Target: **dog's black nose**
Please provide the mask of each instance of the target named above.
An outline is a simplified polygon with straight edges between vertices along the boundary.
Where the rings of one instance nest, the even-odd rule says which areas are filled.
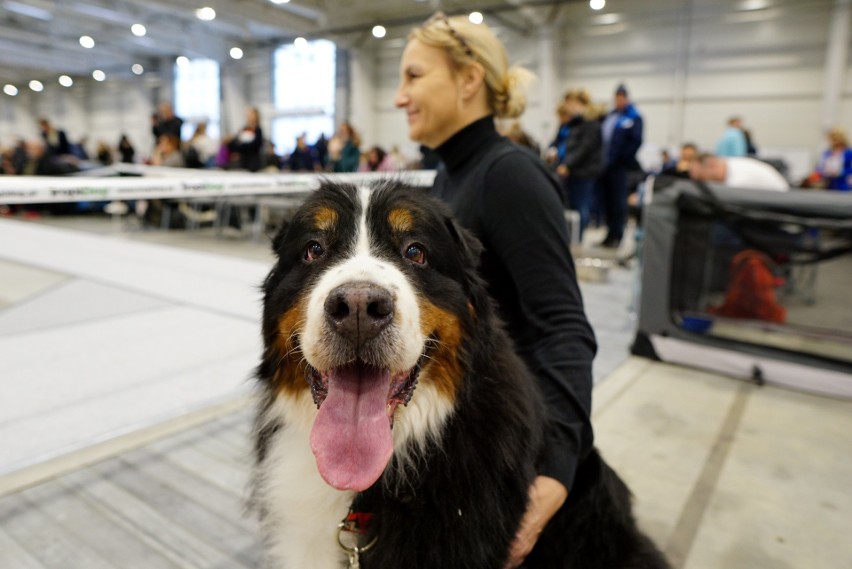
[[[388,290],[374,284],[363,282],[342,284],[331,292],[327,298],[324,306],[327,319],[333,329],[346,338],[358,345],[367,340],[375,337],[393,320],[394,302],[392,297]]]

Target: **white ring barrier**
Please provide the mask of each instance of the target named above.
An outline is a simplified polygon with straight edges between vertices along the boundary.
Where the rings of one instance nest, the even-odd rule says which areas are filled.
[[[0,204],[18,204],[149,199],[163,198],[172,199],[230,196],[299,194],[318,188],[321,180],[326,179],[344,183],[365,184],[378,180],[392,178],[416,187],[430,187],[436,174],[435,170],[403,171],[392,173],[376,172],[354,173],[306,173],[258,174],[122,165],[109,169],[111,173],[145,174],[143,176],[119,177],[74,176],[68,177],[22,176],[0,177]],[[100,168],[99,173],[108,171]]]

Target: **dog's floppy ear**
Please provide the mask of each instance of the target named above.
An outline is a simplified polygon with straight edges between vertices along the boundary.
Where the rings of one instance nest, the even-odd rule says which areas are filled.
[[[460,253],[465,289],[469,299],[475,310],[481,315],[490,313],[487,294],[485,284],[478,272],[482,253],[484,248],[480,241],[469,231],[461,226],[453,218],[448,217],[445,221],[447,227],[458,248]]]
[[[460,226],[455,219],[448,217],[445,221],[447,228],[458,247],[462,255],[464,264],[466,269],[469,267],[475,271],[479,266],[483,247],[480,241],[468,230]]]
[[[280,225],[276,233],[271,240],[271,245],[273,252],[277,255],[279,254],[279,250],[282,243],[287,234],[290,224],[290,222],[286,220],[283,220]]]

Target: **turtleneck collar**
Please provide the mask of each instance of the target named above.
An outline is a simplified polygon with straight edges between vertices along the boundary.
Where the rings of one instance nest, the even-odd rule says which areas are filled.
[[[448,173],[452,174],[460,170],[473,155],[483,147],[485,143],[494,140],[499,140],[501,136],[496,129],[493,115],[488,115],[471,123],[460,130],[439,146],[435,150],[445,165]]]

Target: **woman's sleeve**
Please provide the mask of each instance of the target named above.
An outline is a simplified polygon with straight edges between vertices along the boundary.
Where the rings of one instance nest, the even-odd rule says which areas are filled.
[[[578,463],[592,448],[593,434],[590,420],[592,381],[592,363],[596,350],[595,337],[586,317],[569,247],[569,237],[556,183],[529,157],[518,153],[505,156],[496,162],[486,176],[482,210],[484,236],[493,251],[506,266],[514,282],[523,315],[539,332],[531,345],[519,347],[535,365],[532,371],[540,385],[549,415],[549,427],[545,457],[540,473],[557,479],[570,490]]]

